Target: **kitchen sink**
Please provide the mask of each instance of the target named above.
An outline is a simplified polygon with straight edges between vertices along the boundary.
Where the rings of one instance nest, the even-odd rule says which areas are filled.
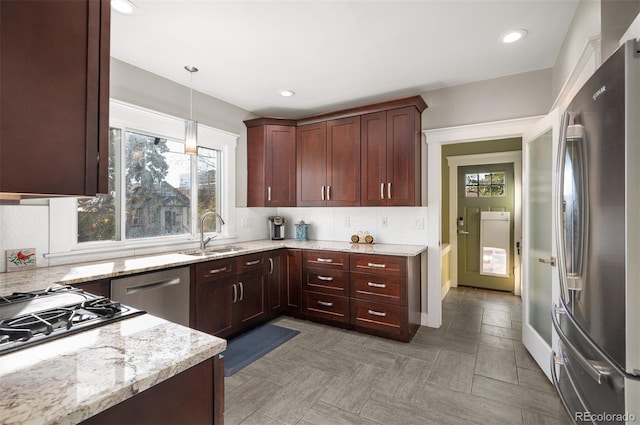
[[[201,249],[196,249],[180,252],[183,254],[194,256],[202,257],[206,257],[222,255],[242,251],[246,249],[246,248],[238,246],[217,246],[215,247],[207,248],[203,250]]]

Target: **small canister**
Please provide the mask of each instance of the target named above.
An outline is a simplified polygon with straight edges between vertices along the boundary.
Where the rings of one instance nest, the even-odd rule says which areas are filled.
[[[308,241],[308,230],[309,224],[306,224],[302,219],[299,223],[295,223],[296,233],[296,240],[299,241]]]

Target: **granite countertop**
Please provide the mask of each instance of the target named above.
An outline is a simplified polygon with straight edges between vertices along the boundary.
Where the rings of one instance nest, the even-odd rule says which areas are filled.
[[[75,424],[127,399],[225,350],[226,346],[225,340],[169,322],[149,314],[145,314],[3,355],[0,359],[0,423],[5,425],[16,424]]]
[[[263,240],[239,242],[231,245],[238,247],[237,251],[226,253],[221,253],[214,256],[200,256],[176,253],[157,254],[82,263],[50,267],[43,267],[21,272],[0,273],[0,295],[21,291],[31,291],[43,289],[54,284],[76,284],[100,279],[109,278],[191,264],[247,254],[285,248],[312,250],[324,250],[370,254],[412,257],[426,251],[427,247],[420,245],[372,244],[355,244],[348,242],[326,241],[307,241],[285,240],[281,241]]]
[[[0,398],[0,424],[76,424],[227,349],[225,340],[164,320],[149,314],[144,314],[0,356],[0,392],[5,395]],[[238,250],[211,256],[196,256],[183,253],[169,253],[33,269],[20,272],[0,273],[0,294],[40,290],[55,284],[71,284],[132,274],[282,248],[322,250],[412,257],[426,250],[426,246],[380,244],[362,245],[345,242],[285,240],[281,241],[262,240],[234,243]]]

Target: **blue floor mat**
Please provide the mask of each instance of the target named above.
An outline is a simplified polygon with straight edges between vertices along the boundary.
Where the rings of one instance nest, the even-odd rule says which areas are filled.
[[[278,326],[267,323],[243,334],[228,341],[227,348],[222,354],[224,355],[224,371],[226,377],[231,376],[243,368],[279,346],[299,333],[299,331]]]

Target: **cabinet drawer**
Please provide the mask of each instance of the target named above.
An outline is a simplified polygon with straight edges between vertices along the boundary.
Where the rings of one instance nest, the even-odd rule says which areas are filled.
[[[235,276],[237,271],[236,264],[236,258],[227,258],[198,264],[194,267],[196,268],[196,283],[201,283],[207,281],[215,280],[231,276]]]
[[[398,337],[400,337],[406,333],[408,322],[407,308],[399,306],[360,300],[351,299],[351,324],[358,328],[362,328],[377,331]]]
[[[357,273],[353,272],[350,277],[351,297],[371,301],[407,306],[407,285],[406,278],[397,276],[388,276],[371,274]]]
[[[349,296],[349,272],[341,270],[324,269],[304,268],[304,274],[303,289],[332,295]]]
[[[313,317],[344,323],[349,323],[349,298],[311,292],[307,291],[303,291],[303,314]]]
[[[367,254],[352,254],[350,259],[351,267],[351,271],[371,273],[398,276],[407,276],[407,258],[398,256],[371,255]]]
[[[242,256],[237,258],[238,273],[242,273],[255,270],[261,269],[266,267],[266,263],[264,253],[256,253]]]
[[[308,267],[315,267],[349,270],[349,254],[340,252],[328,251],[303,251],[303,266]]]

